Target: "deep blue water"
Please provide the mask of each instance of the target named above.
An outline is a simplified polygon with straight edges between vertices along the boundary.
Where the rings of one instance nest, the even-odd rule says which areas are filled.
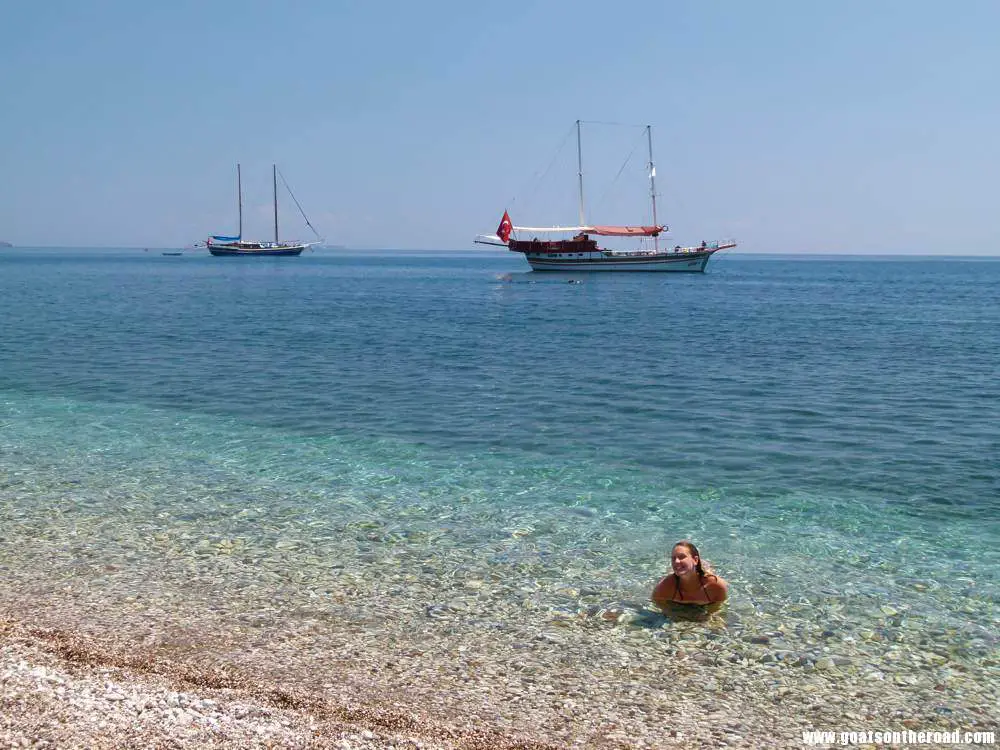
[[[252,517],[224,520],[219,504],[261,502],[293,538],[301,518],[339,528],[361,515],[384,528],[431,533],[427,549],[449,560],[502,566],[519,554],[539,556],[541,580],[596,579],[620,596],[641,596],[663,569],[670,542],[691,536],[758,611],[815,596],[887,600],[945,621],[995,626],[1000,588],[1000,393],[1000,260],[716,256],[706,274],[532,274],[518,256],[491,251],[463,254],[313,254],[287,259],[164,257],[155,251],[0,250],[0,526],[7,527],[4,567],[15,579],[38,560],[20,544],[47,524],[67,495],[108,555],[137,554],[122,527],[167,531],[172,519],[200,523],[208,536],[240,535],[252,544],[277,531]],[[512,536],[533,545],[477,557],[476,550]],[[433,535],[447,516],[448,536]]]

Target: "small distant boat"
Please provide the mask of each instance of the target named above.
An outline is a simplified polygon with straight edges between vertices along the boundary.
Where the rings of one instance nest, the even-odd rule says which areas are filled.
[[[168,256],[180,256],[184,253],[181,251],[164,251],[161,255]]]
[[[274,241],[251,241],[242,239],[242,194],[240,165],[237,163],[239,232],[237,236],[211,235],[204,244],[213,256],[298,256],[309,246],[320,244],[322,240],[311,225],[294,196],[292,197],[308,225],[318,237],[316,242],[279,242],[278,223],[277,177],[276,164],[273,167]]]
[[[735,247],[736,241],[726,240],[687,247],[677,245],[669,249],[660,249],[659,235],[669,229],[666,225],[659,225],[657,219],[655,181],[655,168],[653,164],[651,126],[645,127],[649,152],[648,164],[653,225],[617,226],[587,224],[584,219],[582,150],[580,144],[580,121],[576,121],[579,186],[579,225],[566,227],[561,226],[539,227],[514,226],[506,210],[494,235],[482,235],[476,238],[476,243],[507,246],[510,251],[522,253],[534,271],[662,271],[703,272],[711,256],[720,250]],[[602,249],[590,235],[602,237],[633,237],[643,239],[650,238],[652,246],[633,250]],[[537,234],[549,234],[572,233],[572,239],[539,240]],[[531,239],[520,239],[512,236],[519,233],[536,235]]]

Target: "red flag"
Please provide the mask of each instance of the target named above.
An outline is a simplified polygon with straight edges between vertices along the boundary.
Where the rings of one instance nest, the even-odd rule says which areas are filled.
[[[504,214],[496,233],[503,243],[507,243],[513,228],[512,223],[507,211],[505,210]]]

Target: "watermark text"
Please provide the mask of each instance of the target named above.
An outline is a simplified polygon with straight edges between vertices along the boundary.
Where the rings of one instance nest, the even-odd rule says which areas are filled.
[[[802,742],[807,745],[839,745],[843,746],[860,745],[924,745],[944,744],[995,745],[997,741],[997,733],[993,731],[935,730],[920,731],[908,730],[893,731],[889,730],[877,731],[803,731]]]

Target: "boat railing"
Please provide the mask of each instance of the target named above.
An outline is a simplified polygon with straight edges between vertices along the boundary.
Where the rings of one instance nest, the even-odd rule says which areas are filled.
[[[603,250],[602,253],[608,257],[648,257],[663,254],[662,251],[650,250]]]

